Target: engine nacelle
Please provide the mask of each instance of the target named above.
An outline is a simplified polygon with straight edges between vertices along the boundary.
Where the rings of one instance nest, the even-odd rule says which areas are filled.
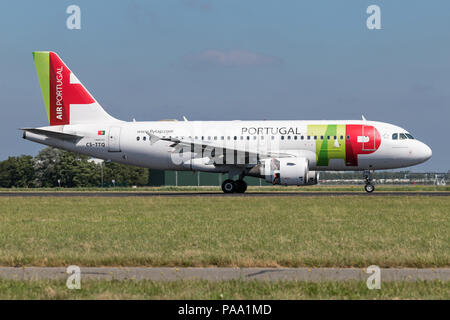
[[[261,168],[261,175],[265,175],[265,180],[275,185],[309,185],[317,184],[318,178],[317,172],[313,171],[309,171],[309,166],[307,158],[273,158],[269,159],[263,160]]]

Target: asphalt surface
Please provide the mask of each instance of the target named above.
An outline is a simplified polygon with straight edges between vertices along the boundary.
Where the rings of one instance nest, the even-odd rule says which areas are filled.
[[[357,280],[366,281],[371,274],[367,273],[365,269],[353,268],[179,268],[159,267],[155,268],[145,267],[81,267],[81,279],[114,280],[145,280],[164,281],[187,280],[207,280],[214,281],[238,279],[245,280],[290,280],[315,282],[324,281],[334,281]],[[402,281],[433,280],[450,281],[450,268],[423,269],[409,268],[380,268],[381,281]],[[69,275],[64,267],[0,267],[0,279],[25,280],[66,279]]]
[[[71,192],[62,191],[64,192],[0,192],[0,197],[308,197],[315,196],[319,197],[340,196],[366,196],[370,197],[389,196],[450,196],[450,192],[427,192],[403,191],[383,192],[384,191],[369,193],[363,192],[321,192],[323,191],[315,192],[247,192],[243,194],[236,193],[230,194],[225,194],[221,192]]]

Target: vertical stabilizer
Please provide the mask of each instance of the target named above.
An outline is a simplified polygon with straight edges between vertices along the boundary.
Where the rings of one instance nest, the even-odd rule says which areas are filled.
[[[51,126],[56,125],[77,124],[81,123],[114,122],[118,120],[110,116],[100,105],[59,57],[55,52],[40,51],[38,52],[33,52],[33,56],[46,109],[49,122]]]

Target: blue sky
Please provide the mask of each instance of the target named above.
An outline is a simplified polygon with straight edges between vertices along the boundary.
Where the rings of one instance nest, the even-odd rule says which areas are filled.
[[[415,171],[449,171],[450,79],[450,2],[445,0],[421,1],[406,0],[386,1],[344,0],[266,1],[259,0],[233,1],[184,0],[146,1],[17,1],[1,2],[0,36],[2,43],[0,54],[0,102],[2,113],[0,121],[0,160],[12,155],[35,154],[43,147],[21,139],[20,127],[47,125],[45,110],[31,54],[35,50],[55,50],[89,90],[110,114],[124,120],[154,120],[186,116],[190,120],[323,119],[360,119],[362,114],[370,120],[386,121],[405,128],[433,148],[433,158],[426,163],[411,169]],[[366,8],[372,4],[380,5],[382,30],[367,30],[366,25]],[[71,3],[81,7],[81,30],[67,30],[66,25],[66,9]]]

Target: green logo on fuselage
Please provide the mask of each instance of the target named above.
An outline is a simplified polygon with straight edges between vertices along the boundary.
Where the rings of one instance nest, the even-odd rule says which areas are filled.
[[[330,159],[345,159],[345,131],[345,125],[308,125],[307,130],[307,135],[317,137],[316,144],[316,166],[328,166]]]

